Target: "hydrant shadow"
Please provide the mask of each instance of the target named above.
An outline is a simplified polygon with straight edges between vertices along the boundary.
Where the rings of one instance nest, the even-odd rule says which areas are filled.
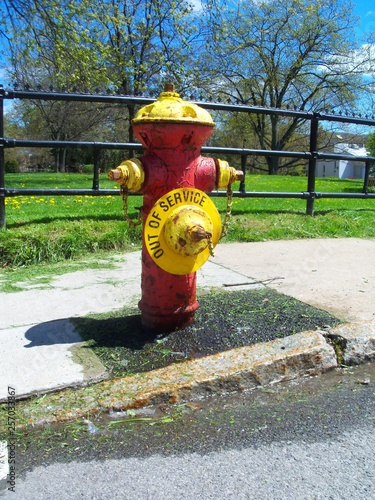
[[[84,341],[90,341],[90,344],[94,343],[95,347],[122,347],[134,350],[141,350],[148,342],[153,342],[159,335],[142,327],[140,314],[133,314],[133,315],[114,317],[101,319],[89,318],[85,317],[81,318],[74,318],[73,322]]]
[[[32,327],[25,332],[25,338],[31,342],[23,347],[27,348],[52,345],[61,344],[69,344],[81,342],[82,338],[77,332],[74,325],[70,319],[60,319],[39,324]]]

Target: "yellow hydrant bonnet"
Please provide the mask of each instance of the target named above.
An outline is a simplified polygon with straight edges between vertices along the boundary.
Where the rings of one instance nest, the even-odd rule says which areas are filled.
[[[187,123],[194,123],[214,127],[215,125],[210,114],[204,109],[190,102],[182,100],[178,93],[174,92],[174,85],[167,84],[164,92],[161,93],[155,102],[144,107],[139,110],[131,123],[135,124],[151,122],[151,123],[160,122]]]

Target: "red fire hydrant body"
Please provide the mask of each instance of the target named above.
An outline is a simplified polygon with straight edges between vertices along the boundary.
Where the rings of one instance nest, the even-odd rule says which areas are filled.
[[[196,299],[196,272],[185,272],[184,259],[193,263],[203,250],[207,253],[213,232],[211,218],[220,225],[207,207],[211,202],[205,194],[219,187],[225,187],[243,174],[234,170],[227,163],[200,156],[200,149],[212,133],[214,125],[208,112],[193,104],[182,101],[172,88],[161,94],[158,101],[140,110],[133,121],[133,131],[143,145],[145,153],[141,158],[126,161],[110,173],[110,177],[129,189],[144,194],[142,211],[143,229],[142,262],[142,297],[139,304],[144,327],[161,332],[168,332],[193,322],[195,313],[199,305]]]

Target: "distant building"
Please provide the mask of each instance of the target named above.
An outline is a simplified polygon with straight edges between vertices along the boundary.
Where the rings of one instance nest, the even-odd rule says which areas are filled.
[[[367,151],[363,144],[338,143],[334,145],[334,153],[353,156],[353,160],[336,159],[334,160],[318,160],[316,166],[316,177],[334,177],[342,179],[349,178],[364,179],[365,173],[365,163],[360,161],[354,161],[355,157],[367,156]]]

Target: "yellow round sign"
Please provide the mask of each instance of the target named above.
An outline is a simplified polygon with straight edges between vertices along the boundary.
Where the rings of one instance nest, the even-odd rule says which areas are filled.
[[[209,242],[214,247],[220,239],[221,231],[221,220],[220,215],[214,204],[207,194],[197,189],[191,188],[181,188],[169,192],[158,200],[151,210],[146,220],[144,231],[144,238],[146,247],[153,261],[164,270],[172,274],[183,275],[194,272],[200,268],[210,256]]]

